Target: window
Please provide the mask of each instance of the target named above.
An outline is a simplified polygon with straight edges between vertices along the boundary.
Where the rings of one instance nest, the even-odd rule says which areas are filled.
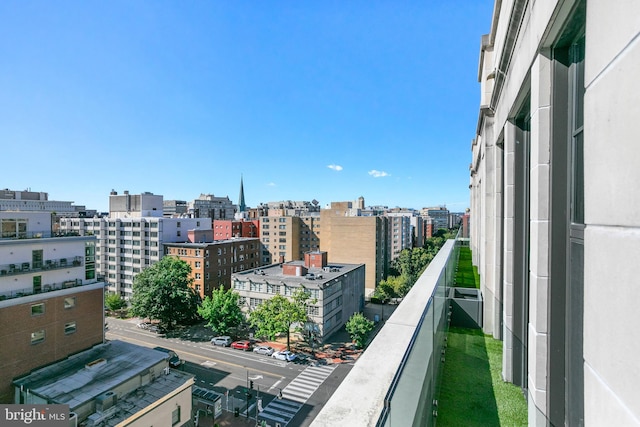
[[[44,303],[38,303],[40,304],[35,304],[31,306],[31,315],[34,316],[38,316],[43,315],[45,311],[45,307]]]
[[[65,309],[69,309],[75,307],[76,305],[76,297],[66,297],[64,300],[64,307]]]
[[[36,344],[44,341],[45,337],[45,331],[43,330],[38,330],[40,331],[32,332],[31,335],[31,344]]]
[[[68,322],[70,323],[66,323],[65,326],[64,331],[65,335],[68,335],[76,332],[76,322]]]
[[[32,264],[34,269],[41,268],[43,264],[43,251],[44,250],[41,249],[37,250],[33,250],[32,253]]]
[[[180,406],[177,407],[177,408],[172,411],[172,427],[180,422]]]

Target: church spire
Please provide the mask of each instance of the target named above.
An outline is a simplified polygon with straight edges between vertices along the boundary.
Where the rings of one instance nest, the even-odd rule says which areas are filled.
[[[243,178],[241,174],[240,192],[238,206],[239,212],[244,212],[246,211],[246,207],[244,195],[243,182]]]

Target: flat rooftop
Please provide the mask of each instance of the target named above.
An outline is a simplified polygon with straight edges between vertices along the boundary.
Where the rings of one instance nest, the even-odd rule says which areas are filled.
[[[101,394],[111,390],[120,384],[146,371],[166,358],[167,354],[163,352],[121,341],[113,340],[74,355],[54,364],[36,370],[29,374],[13,381],[14,385],[25,388],[31,393],[58,404],[68,404],[71,410]],[[150,391],[144,391],[152,400],[146,401],[140,397],[141,408],[145,407],[151,402],[171,391],[171,384],[165,384],[170,378],[166,378],[164,382],[154,385],[155,381],[148,385]],[[188,376],[180,380],[180,384],[184,384]],[[161,378],[170,377],[173,375],[162,375]],[[159,387],[163,389],[154,392]]]
[[[353,264],[329,263],[323,268],[307,268],[307,273],[313,274],[314,278],[312,281],[304,275],[297,276],[283,273],[283,264],[279,263],[261,267],[232,274],[232,278],[244,281],[249,279],[254,282],[265,282],[270,281],[274,282],[285,281],[288,283],[295,283],[297,282],[306,286],[320,285],[338,278],[360,267],[364,266],[364,264]],[[286,265],[291,266],[291,265],[305,267],[304,260],[287,262]]]

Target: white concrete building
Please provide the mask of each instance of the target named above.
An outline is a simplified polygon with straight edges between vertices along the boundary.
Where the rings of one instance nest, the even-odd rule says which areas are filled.
[[[60,220],[60,231],[73,232],[82,236],[93,235],[97,237],[96,250],[96,265],[98,274],[104,277],[108,291],[119,294],[127,300],[131,295],[134,276],[142,270],[160,260],[164,252],[163,243],[187,242],[189,230],[211,230],[212,225],[210,220],[197,218],[163,218],[163,197],[147,193],[140,195],[129,195],[127,191],[122,197],[112,192],[110,199],[110,216],[105,218],[69,218]]]
[[[318,339],[323,340],[340,330],[353,314],[362,311],[364,307],[365,275],[365,264],[349,264],[327,263],[327,252],[313,251],[305,254],[305,260],[272,265],[233,274],[231,278],[232,289],[240,294],[243,310],[247,313],[267,300],[277,295],[290,296],[300,289],[307,291],[315,302],[308,306],[309,319],[318,327],[316,331]]]
[[[522,387],[529,402],[529,425],[640,425],[640,401],[636,385],[640,382],[640,342],[633,332],[640,294],[634,260],[640,256],[640,192],[633,186],[640,181],[640,147],[635,126],[640,116],[637,79],[640,69],[640,3],[632,1],[613,2],[604,0],[496,1],[490,33],[483,37],[478,76],[481,86],[481,105],[471,167],[471,244],[485,302],[484,331],[504,340],[503,378]]]

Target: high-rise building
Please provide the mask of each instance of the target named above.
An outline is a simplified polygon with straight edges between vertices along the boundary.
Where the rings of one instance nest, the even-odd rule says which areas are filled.
[[[450,227],[449,214],[449,210],[445,207],[441,206],[439,207],[429,207],[421,209],[421,216],[431,218],[432,222],[433,233],[436,233],[438,230],[443,229],[448,230]]]
[[[640,193],[634,186],[640,179],[639,156],[636,125],[639,114],[637,75],[640,68],[640,2],[617,4],[602,0],[565,0],[549,2],[496,1],[490,33],[483,36],[478,77],[481,84],[481,103],[476,137],[472,142],[471,189],[471,242],[474,263],[478,266],[484,303],[484,331],[504,340],[502,378],[521,387],[528,401],[529,425],[640,425],[640,414],[638,353],[640,345],[635,328],[640,296],[635,261],[640,254]]]
[[[390,259],[388,251],[389,224],[389,218],[384,216],[358,216],[358,208],[353,208],[352,202],[334,202],[326,209],[322,209],[320,215],[320,226],[317,232],[320,238],[320,250],[329,254],[329,262],[366,264],[365,292],[367,296],[373,293],[378,282],[386,277],[386,271],[389,265]]]
[[[87,235],[96,236],[96,267],[98,274],[104,277],[109,292],[118,294],[127,300],[131,296],[134,276],[142,270],[160,260],[164,252],[164,243],[187,242],[190,231],[211,231],[211,221],[207,218],[163,218],[163,196],[149,193],[138,195],[131,195],[126,192],[121,196],[113,190],[110,196],[110,212],[108,217],[60,219],[60,231],[76,233],[83,236]]]
[[[0,240],[0,350],[0,403],[14,403],[12,380],[37,368],[54,362],[104,341],[104,283],[97,277],[95,262],[95,236],[51,236],[51,212],[1,211],[0,216],[0,226],[2,233]]]

